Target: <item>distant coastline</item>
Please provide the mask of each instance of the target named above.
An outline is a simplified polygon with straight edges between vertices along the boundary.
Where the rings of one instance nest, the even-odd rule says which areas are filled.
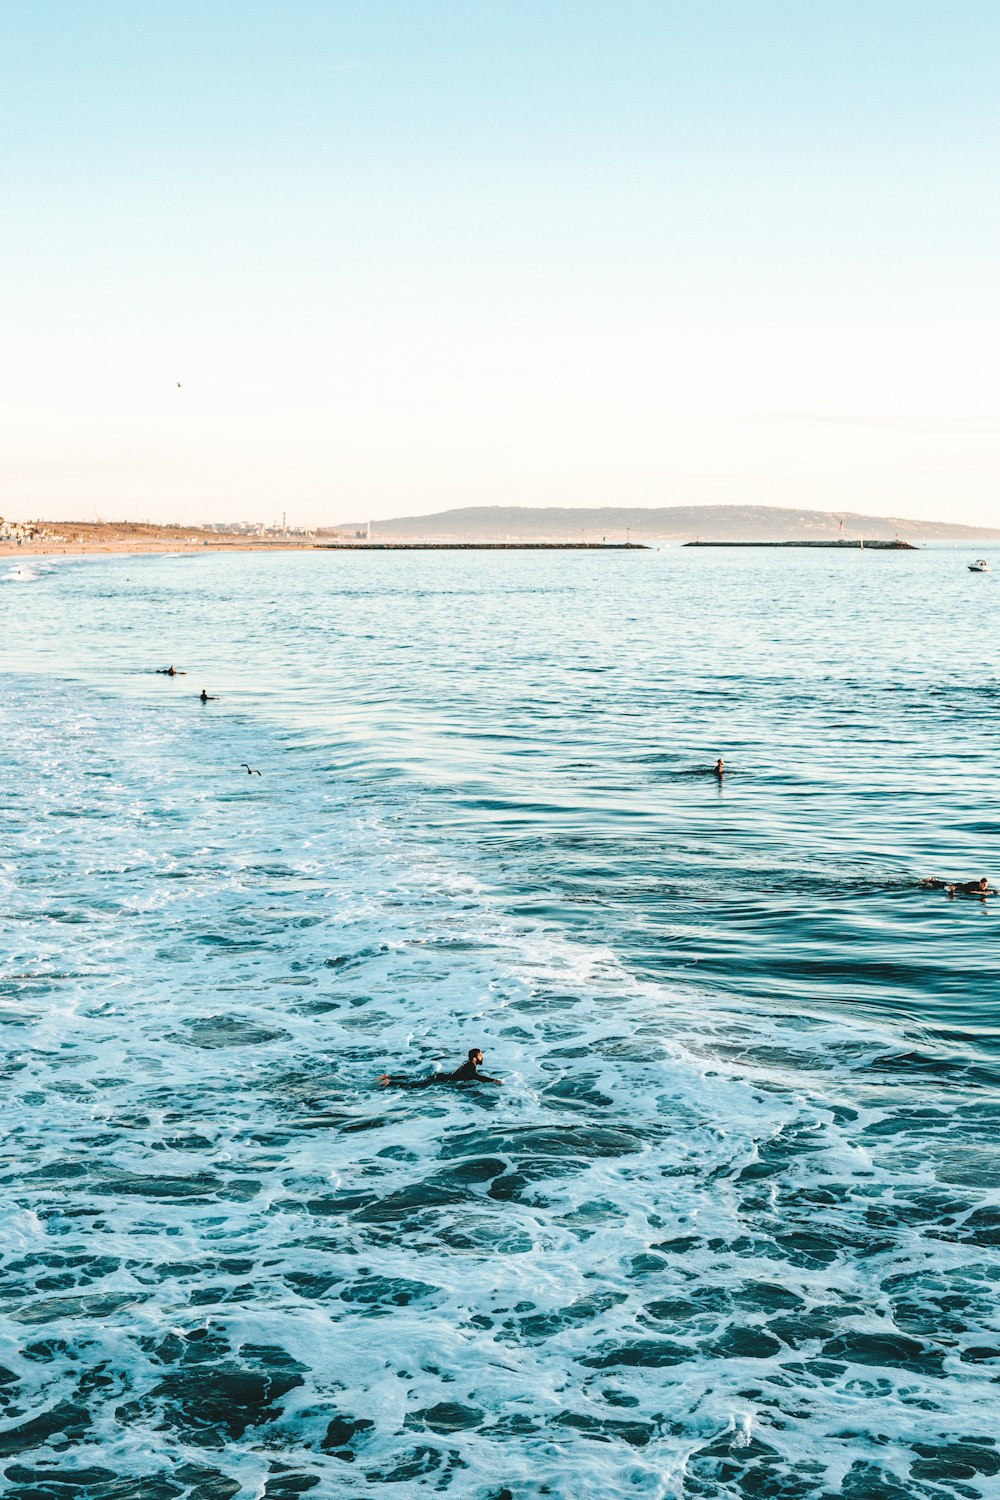
[[[313,535],[271,533],[259,535],[215,531],[196,526],[161,525],[143,522],[37,521],[5,527],[17,531],[19,536],[0,536],[0,557],[40,555],[142,554],[173,553],[312,550],[314,543]]]
[[[33,521],[0,523],[0,556],[43,554],[62,555],[273,551],[441,549],[466,550],[486,549],[619,550],[661,545],[714,546],[788,546],[890,550],[946,543],[983,547],[1000,542],[1000,530],[946,522],[764,506],[720,505],[704,506],[574,508],[560,507],[476,506],[417,516],[312,528],[256,524],[251,522],[186,525],[130,521]]]
[[[342,535],[370,540],[475,541],[549,541],[681,543],[696,541],[779,543],[790,542],[863,542],[903,540],[915,544],[944,541],[971,543],[1000,540],[1000,530],[941,521],[762,505],[708,505],[570,507],[472,506],[423,515],[372,521],[369,535],[367,522],[342,522],[336,529]]]

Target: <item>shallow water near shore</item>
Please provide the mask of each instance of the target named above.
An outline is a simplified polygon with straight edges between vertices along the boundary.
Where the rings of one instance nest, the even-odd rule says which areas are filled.
[[[0,1002],[7,1107],[0,1177],[0,1467],[11,1495],[105,1499],[328,1496],[774,1497],[778,1500],[977,1500],[1000,1493],[994,1408],[1000,1369],[997,904],[949,898],[925,879],[992,877],[997,830],[996,579],[967,574],[964,553],[665,552],[625,554],[335,554],[20,560],[0,567],[4,939]],[[477,1042],[505,1087],[381,1093],[378,1073],[451,1067]]]

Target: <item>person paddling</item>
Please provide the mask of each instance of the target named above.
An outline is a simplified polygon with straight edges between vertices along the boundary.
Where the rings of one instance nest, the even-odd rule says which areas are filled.
[[[483,1074],[479,1070],[484,1060],[482,1048],[474,1047],[468,1051],[467,1061],[451,1072],[435,1074],[425,1079],[413,1080],[397,1075],[384,1074],[378,1079],[379,1087],[421,1088],[444,1084],[483,1083],[502,1085],[502,1080]]]
[[[987,876],[979,879],[947,884],[946,890],[950,898],[958,895],[984,896],[997,894],[996,890],[990,887]]]

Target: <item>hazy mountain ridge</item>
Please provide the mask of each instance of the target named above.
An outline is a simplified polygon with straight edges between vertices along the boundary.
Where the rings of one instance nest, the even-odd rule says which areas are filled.
[[[577,508],[563,507],[472,506],[419,516],[393,518],[372,523],[372,538],[460,540],[550,539],[554,540],[621,541],[628,535],[635,541],[731,540],[735,541],[836,539],[842,533],[845,539],[902,539],[910,541],[1000,539],[1000,529],[852,513],[747,505],[718,506],[626,507]],[[330,531],[346,532],[366,531],[367,522],[345,522]]]

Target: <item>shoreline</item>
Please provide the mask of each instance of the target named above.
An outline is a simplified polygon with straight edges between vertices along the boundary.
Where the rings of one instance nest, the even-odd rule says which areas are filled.
[[[59,555],[82,557],[94,555],[176,554],[193,555],[204,553],[233,552],[294,551],[307,552],[315,549],[315,543],[285,542],[272,540],[257,542],[241,539],[237,541],[185,542],[181,540],[163,540],[156,538],[97,541],[92,543],[82,542],[55,543],[42,541],[0,542],[0,557]]]

